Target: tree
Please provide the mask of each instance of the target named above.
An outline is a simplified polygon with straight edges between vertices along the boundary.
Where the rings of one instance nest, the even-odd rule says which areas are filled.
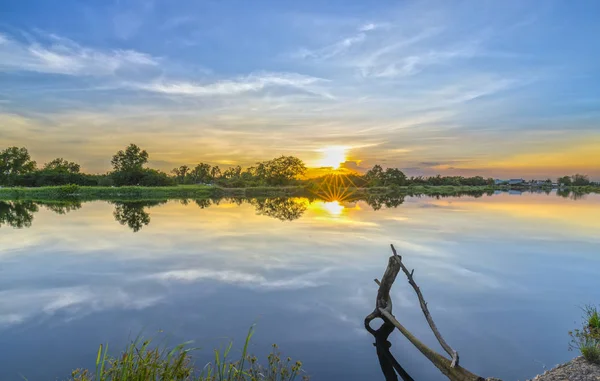
[[[237,166],[228,168],[228,169],[223,172],[222,176],[226,179],[239,179],[241,176],[242,169],[239,165]]]
[[[143,165],[147,163],[149,156],[145,150],[141,150],[138,146],[134,144],[130,144],[125,151],[120,150],[112,157],[111,163],[115,171],[118,172],[126,171],[130,172],[135,171],[139,171],[142,169]]]
[[[565,176],[558,178],[558,183],[559,185],[570,186],[572,183],[571,178],[568,176]]]
[[[80,173],[80,165],[74,162],[70,162],[61,158],[57,158],[45,164],[43,168],[44,171],[48,171],[66,173]]]
[[[24,147],[19,148],[17,147],[10,147],[0,152],[0,183],[5,184],[9,183],[18,175],[29,173],[34,171],[36,167],[36,162],[32,161],[27,149]]]
[[[260,179],[264,181],[269,185],[283,185],[287,184],[294,179],[304,174],[307,168],[301,159],[291,156],[283,156],[257,164],[256,171],[256,176]]]
[[[191,179],[194,183],[208,183],[211,179],[211,165],[203,163],[200,163],[194,167],[191,171],[189,175]]]
[[[189,167],[187,165],[183,165],[181,166],[172,170],[172,171],[176,176],[179,182],[183,184],[187,175],[189,171]]]
[[[384,173],[383,168],[379,165],[374,165],[372,169],[368,170],[364,176],[368,183],[369,183],[375,186],[383,184],[384,178]]]
[[[401,186],[405,185],[406,181],[406,177],[404,173],[400,170],[396,168],[387,168],[384,174],[384,186],[395,185]]]
[[[218,178],[221,177],[221,171],[219,167],[220,166],[213,166],[210,171],[211,178],[213,179],[213,180]]]
[[[576,175],[572,176],[572,184],[576,186],[585,186],[590,185],[590,181],[588,176],[586,175],[578,174],[574,174]]]

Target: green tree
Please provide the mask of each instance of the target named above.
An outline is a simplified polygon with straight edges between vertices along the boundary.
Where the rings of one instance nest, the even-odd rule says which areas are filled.
[[[61,158],[57,158],[49,162],[44,165],[43,170],[48,171],[66,173],[80,173],[80,165],[74,162],[70,162]]]
[[[220,166],[213,166],[210,171],[210,175],[213,180],[221,177],[221,171],[219,167]]]
[[[574,174],[576,175],[572,176],[572,184],[576,186],[585,186],[590,185],[590,181],[588,176],[587,175],[579,174]]]
[[[372,186],[378,186],[383,184],[384,180],[384,172],[383,168],[379,165],[374,165],[372,169],[369,170],[365,173],[364,177],[368,184]]]
[[[145,150],[141,150],[138,146],[134,144],[130,144],[125,150],[126,151],[121,150],[116,153],[113,157],[111,161],[112,166],[116,172],[124,172],[141,171],[144,164],[146,164],[148,160],[149,156]]]
[[[228,168],[228,169],[223,172],[222,176],[226,179],[239,179],[241,176],[242,170],[241,166],[237,166]]]
[[[406,184],[406,175],[400,170],[396,168],[387,168],[385,172],[383,177],[385,186],[394,185],[402,186]]]
[[[0,184],[11,184],[12,181],[16,176],[32,172],[36,169],[36,162],[31,160],[30,155],[25,147],[17,148],[19,147],[10,147],[0,152]]]
[[[187,176],[189,171],[189,167],[187,165],[183,165],[181,166],[173,169],[172,172],[176,175],[178,182],[182,184],[185,183],[186,176]]]
[[[307,169],[304,163],[301,159],[291,156],[282,156],[272,160],[263,162],[257,164],[255,172],[257,177],[269,185],[286,185],[299,176],[303,175]]]
[[[572,182],[570,177],[568,176],[564,176],[559,178],[558,179],[558,184],[561,185],[568,186],[572,185]]]
[[[189,176],[194,183],[206,183],[211,181],[211,165],[203,163],[200,163],[194,167],[191,171]]]

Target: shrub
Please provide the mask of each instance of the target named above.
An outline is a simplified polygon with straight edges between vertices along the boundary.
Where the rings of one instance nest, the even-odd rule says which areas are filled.
[[[569,332],[571,337],[570,350],[576,349],[580,351],[584,358],[590,362],[600,364],[600,316],[596,307],[588,305],[584,307],[584,323],[582,328]]]
[[[79,192],[79,186],[75,184],[71,184],[62,186],[56,188],[56,191],[59,197],[71,197],[75,195]]]

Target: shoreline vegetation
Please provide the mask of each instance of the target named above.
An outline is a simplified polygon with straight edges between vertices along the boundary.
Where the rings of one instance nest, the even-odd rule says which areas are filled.
[[[82,172],[79,164],[60,158],[53,159],[39,168],[25,147],[10,147],[0,151],[0,195],[1,199],[32,198],[52,199],[64,197],[76,197],[82,199],[198,198],[205,197],[267,197],[271,196],[324,195],[338,199],[348,195],[366,195],[382,193],[413,195],[442,195],[461,192],[486,192],[500,190],[552,190],[582,192],[599,192],[600,183],[591,182],[588,176],[580,174],[560,177],[554,182],[550,179],[528,181],[521,179],[500,180],[481,176],[466,177],[460,176],[406,176],[402,169],[375,165],[364,173],[329,167],[320,168],[324,175],[308,178],[306,174],[308,169],[302,160],[293,156],[282,156],[244,168],[239,165],[221,169],[218,165],[200,163],[194,166],[183,165],[173,169],[170,174],[158,170],[145,167],[149,160],[149,153],[133,143],[111,156],[112,171],[102,174],[87,174]]]
[[[234,353],[232,341],[224,348],[214,350],[214,360],[202,366],[193,362],[192,353],[199,348],[190,347],[191,342],[180,344],[169,350],[165,345],[154,345],[151,340],[145,340],[139,337],[131,342],[117,357],[110,353],[108,344],[99,346],[96,358],[94,371],[79,368],[72,371],[69,381],[145,381],[149,380],[158,381],[289,381],[299,380],[308,381],[309,377],[303,369],[301,361],[295,361],[288,357],[283,357],[277,345],[273,343],[270,354],[266,358],[266,362],[260,362],[257,357],[249,353],[249,345],[255,329],[251,326],[239,355]]]
[[[316,189],[310,184],[308,185],[233,188],[205,185],[180,185],[161,187],[125,186],[121,187],[99,186],[84,186],[72,185],[37,187],[0,187],[0,200],[25,200],[32,201],[55,200],[74,200],[83,201],[106,200],[110,201],[127,200],[200,199],[230,198],[301,197],[319,198],[328,201],[336,201],[355,200],[374,195],[428,196],[447,195],[475,195],[492,194],[496,192],[544,192],[549,193],[556,188],[558,195],[580,194],[600,193],[600,186],[571,186],[558,188],[546,187],[486,186],[425,186],[356,187],[332,188],[324,192],[320,189]],[[343,189],[344,194],[335,195],[334,190]]]

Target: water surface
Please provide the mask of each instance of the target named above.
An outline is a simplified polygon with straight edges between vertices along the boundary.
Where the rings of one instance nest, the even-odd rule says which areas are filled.
[[[276,341],[285,354],[302,360],[313,380],[383,380],[370,335],[363,328],[363,318],[373,310],[376,288],[373,279],[382,277],[393,242],[415,274],[438,326],[450,344],[461,353],[461,364],[478,374],[512,380],[528,378],[576,355],[568,350],[568,332],[580,319],[582,305],[598,301],[600,286],[600,195],[565,198],[553,193],[437,198],[431,197],[345,202],[299,199],[141,202],[38,203],[0,202],[0,380],[19,380],[21,373],[31,381],[65,379],[76,366],[93,366],[98,344],[107,341],[117,350],[140,332],[175,344],[192,339],[203,348],[195,356],[200,365],[210,360],[212,348],[233,339],[239,344],[252,324],[258,325],[251,350],[261,355]],[[441,352],[420,311],[416,297],[404,279],[399,277],[392,291],[395,316],[419,338]],[[392,351],[415,380],[441,380],[445,378],[398,333],[392,334]]]

